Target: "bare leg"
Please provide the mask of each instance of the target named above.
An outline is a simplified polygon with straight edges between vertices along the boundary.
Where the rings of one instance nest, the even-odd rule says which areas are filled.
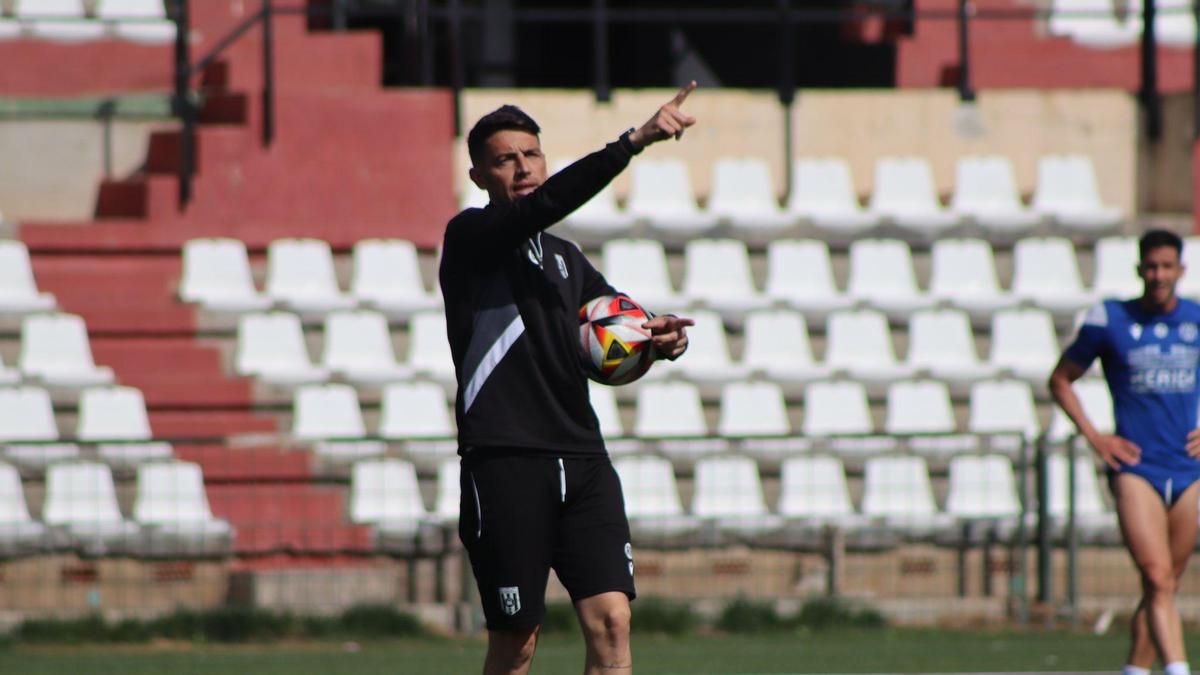
[[[488,631],[488,648],[483,671],[484,675],[525,675],[529,670],[536,647],[540,627],[522,631]]]
[[[632,659],[630,643],[630,625],[631,611],[628,597],[622,592],[609,592],[586,598],[576,603],[576,608],[586,643],[585,675],[612,675],[632,673]]]
[[[1197,524],[1197,498],[1200,494],[1200,483],[1190,486],[1168,514],[1159,494],[1144,480],[1129,473],[1116,478],[1117,507],[1125,542],[1142,577],[1143,597],[1132,624],[1132,641],[1128,663],[1145,668],[1151,667],[1156,654],[1166,663],[1186,660],[1181,624],[1174,598],[1177,583],[1184,570],[1196,538]]]

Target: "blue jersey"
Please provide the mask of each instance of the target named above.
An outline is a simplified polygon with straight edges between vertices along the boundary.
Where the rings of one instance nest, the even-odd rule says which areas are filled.
[[[1142,451],[1140,463],[1130,469],[1139,474],[1159,474],[1200,475],[1200,462],[1188,456],[1185,448],[1188,433],[1196,427],[1198,402],[1197,375],[1200,355],[1200,305],[1180,298],[1176,308],[1167,314],[1153,314],[1145,310],[1138,300],[1106,300],[1089,310],[1074,342],[1065,352],[1064,357],[1086,370],[1098,356],[1112,396],[1117,434],[1135,443]]]

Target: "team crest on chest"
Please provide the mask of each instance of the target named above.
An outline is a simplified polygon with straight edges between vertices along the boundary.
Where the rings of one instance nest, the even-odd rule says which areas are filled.
[[[1185,322],[1180,325],[1178,330],[1180,339],[1186,342],[1195,342],[1198,336],[1198,329],[1196,324],[1191,322]]]
[[[1161,323],[1156,323],[1153,329],[1154,337],[1161,339],[1166,338],[1169,332],[1169,328],[1165,324]]]

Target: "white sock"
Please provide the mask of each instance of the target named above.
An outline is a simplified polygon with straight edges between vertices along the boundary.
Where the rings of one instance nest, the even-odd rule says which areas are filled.
[[[1131,665],[1125,665],[1121,671],[1121,675],[1151,675],[1151,670]]]
[[[1164,669],[1165,675],[1190,675],[1190,668],[1188,663],[1184,661],[1178,661],[1167,664]]]

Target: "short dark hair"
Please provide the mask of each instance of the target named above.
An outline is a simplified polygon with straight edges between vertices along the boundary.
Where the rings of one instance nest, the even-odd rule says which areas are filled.
[[[539,136],[541,129],[535,120],[519,108],[510,104],[506,104],[480,118],[471,129],[467,137],[467,147],[473,165],[477,165],[481,158],[486,141],[495,133],[505,130],[514,130],[527,132],[535,136]]]
[[[1163,247],[1169,247],[1174,248],[1180,257],[1182,253],[1183,241],[1177,234],[1163,229],[1155,229],[1147,231],[1143,234],[1139,241],[1139,251],[1140,259],[1144,260],[1150,251]]]

